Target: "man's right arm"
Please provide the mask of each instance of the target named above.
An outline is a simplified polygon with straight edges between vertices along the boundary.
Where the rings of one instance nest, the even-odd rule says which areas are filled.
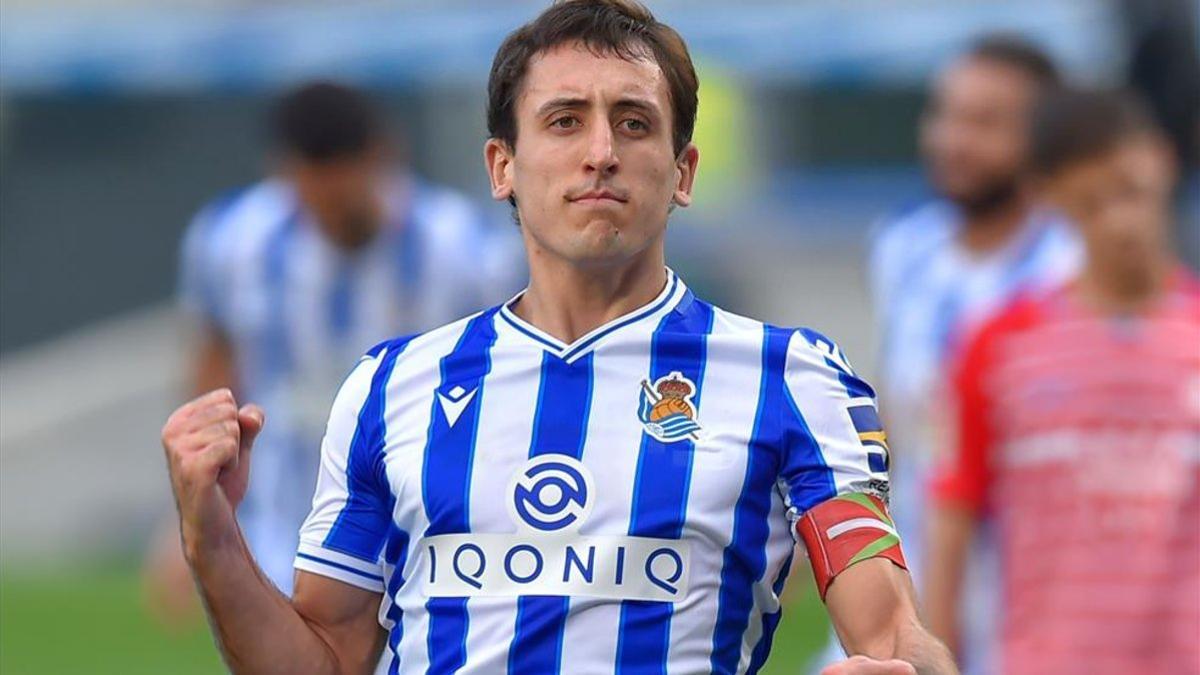
[[[255,564],[240,537],[237,545],[194,549],[189,555],[218,644],[232,673],[243,674],[307,673],[335,675],[372,672],[385,636],[377,622],[380,595],[325,577],[299,570],[291,602],[272,586]]]
[[[194,573],[221,651],[232,672],[240,674],[310,673],[335,675],[370,672],[384,638],[375,618],[380,602],[380,594],[312,574],[298,573],[294,599],[290,601],[274,588],[254,562],[236,522],[235,510],[247,488],[251,446],[264,421],[263,412],[255,406],[238,407],[231,391],[225,388],[202,396],[176,410],[163,429],[163,442],[180,519],[184,551]]]
[[[948,388],[953,432],[949,435],[950,445],[936,469],[930,487],[931,514],[927,537],[929,552],[922,596],[928,628],[957,654],[959,647],[960,605],[963,577],[980,513],[983,507],[991,478],[988,459],[993,435],[990,424],[991,402],[982,383],[988,369],[991,350],[990,331],[985,331],[971,340],[954,365]]]
[[[959,612],[962,583],[968,553],[975,529],[975,515],[968,510],[945,504],[934,506],[929,525],[929,567],[924,579],[923,596],[927,627],[931,633],[941,640],[956,655],[960,648],[959,635],[960,616]]]

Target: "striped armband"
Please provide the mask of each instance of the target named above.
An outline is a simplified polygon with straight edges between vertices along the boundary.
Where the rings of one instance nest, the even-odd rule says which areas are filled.
[[[796,529],[808,552],[818,589],[823,600],[830,585],[836,576],[855,563],[872,558],[885,558],[907,570],[899,536],[883,502],[878,496],[861,493],[848,493],[828,500],[807,511],[797,522]]]

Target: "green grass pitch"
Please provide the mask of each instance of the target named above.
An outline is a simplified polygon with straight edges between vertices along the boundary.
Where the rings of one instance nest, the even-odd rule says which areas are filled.
[[[0,571],[0,674],[7,675],[143,675],[206,675],[224,672],[206,626],[200,621],[186,631],[165,631],[143,612],[139,579],[136,570],[126,566],[53,572],[26,566]],[[823,612],[806,579],[798,574],[776,636],[772,656],[764,672],[768,675],[799,675],[808,656],[822,645],[827,632]]]

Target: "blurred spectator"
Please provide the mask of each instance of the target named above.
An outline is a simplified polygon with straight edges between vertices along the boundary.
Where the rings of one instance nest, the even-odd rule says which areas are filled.
[[[215,201],[200,211],[185,237],[182,264],[182,300],[195,328],[191,378],[193,394],[229,386],[240,399],[261,404],[271,419],[252,456],[253,483],[237,514],[257,562],[280,590],[290,594],[299,526],[310,509],[326,412],[338,385],[360,355],[382,339],[431,328],[503,300],[518,287],[523,270],[515,228],[491,225],[463,196],[423,181],[395,160],[394,144],[373,104],[360,92],[333,83],[314,83],[289,92],[276,103],[270,123],[278,161],[278,174]],[[169,613],[192,606],[190,576],[182,559],[176,530],[162,535],[152,551],[149,573],[156,606]]]
[[[1194,0],[1121,0],[1130,47],[1128,74],[1130,86],[1143,95],[1173,146],[1184,174],[1196,170],[1200,162],[1200,57],[1197,53],[1197,6]]]
[[[1058,85],[1057,69],[1047,56],[1021,38],[995,34],[978,40],[936,78],[920,128],[920,147],[935,196],[881,223],[870,254],[871,284],[882,336],[879,370],[881,410],[886,419],[892,453],[893,511],[915,579],[921,578],[925,548],[922,539],[926,513],[923,495],[941,422],[938,412],[943,399],[938,389],[948,352],[963,333],[1023,287],[1053,282],[1068,276],[1077,264],[1079,243],[1057,215],[1035,207],[1025,175],[1028,109],[1042,91]],[[988,596],[986,557],[982,552],[972,569],[980,579],[971,585],[974,592],[965,670],[971,673],[991,642],[992,612]]]
[[[1136,99],[1112,93],[1065,91],[1047,98],[1034,115],[1032,158],[1049,198],[1076,222],[1086,247],[1086,263],[1076,280],[1060,288],[1026,295],[988,324],[966,348],[954,374],[953,393],[956,427],[953,451],[936,473],[926,608],[931,627],[953,644],[964,556],[982,514],[989,511],[996,521],[1006,613],[1000,657],[991,673],[1200,673],[1200,394],[1200,285],[1170,251],[1170,202],[1176,168],[1167,138]]]

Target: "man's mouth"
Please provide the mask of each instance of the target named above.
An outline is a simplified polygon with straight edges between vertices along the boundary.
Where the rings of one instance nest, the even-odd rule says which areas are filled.
[[[567,199],[571,202],[585,204],[618,203],[624,203],[628,201],[627,197],[623,194],[619,192],[607,189],[594,189],[568,195]]]

